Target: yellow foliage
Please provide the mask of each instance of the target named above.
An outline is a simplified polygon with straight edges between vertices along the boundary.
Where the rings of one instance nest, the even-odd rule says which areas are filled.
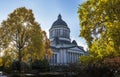
[[[85,39],[87,43],[89,48],[90,54],[91,55],[97,58],[102,59],[105,57],[118,56],[120,56],[119,54],[120,52],[120,8],[118,7],[120,7],[119,3],[120,5],[120,0],[88,0],[83,3],[83,4],[79,6],[78,12],[80,21],[80,28],[81,26],[80,35],[81,37],[85,38]]]
[[[52,51],[47,47],[50,47],[50,44],[47,44],[44,43],[46,40],[43,39],[46,38],[48,43],[50,41],[47,38],[46,34],[44,34],[45,32],[41,29],[39,23],[35,21],[34,14],[33,14],[31,9],[27,9],[24,7],[19,8],[15,9],[12,13],[8,15],[8,18],[1,23],[0,32],[0,48],[1,48],[5,51],[4,53],[5,55],[3,57],[3,62],[4,60],[3,64],[7,65],[15,59],[16,60],[27,62],[30,58],[34,60],[37,59],[43,59],[45,54],[46,54],[46,46],[48,49],[48,51]],[[9,61],[8,59],[9,57]]]
[[[2,66],[2,58],[0,58],[0,66]]]

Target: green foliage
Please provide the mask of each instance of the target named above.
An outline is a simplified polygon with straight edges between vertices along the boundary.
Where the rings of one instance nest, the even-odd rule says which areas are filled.
[[[20,62],[18,61],[13,61],[10,66],[9,69],[12,71],[10,72],[15,72],[21,69],[18,67],[20,67]],[[29,65],[27,63],[23,62],[21,64],[23,66],[20,68],[24,71],[27,71],[29,69]]]
[[[79,6],[78,12],[80,21],[80,28],[81,26],[80,35],[81,37],[85,38],[85,39],[87,43],[89,48],[90,56],[84,56],[80,58],[81,64],[87,69],[89,69],[90,73],[94,72],[94,74],[98,73],[100,74],[94,77],[96,77],[100,76],[101,73],[101,77],[104,70],[104,73],[108,73],[106,75],[109,77],[116,73],[115,71],[119,72],[119,69],[117,69],[120,63],[119,59],[120,53],[120,7],[120,0],[88,0],[83,3],[83,4]],[[117,59],[119,61],[116,61],[116,57]],[[103,77],[105,77],[104,74]]]
[[[95,56],[96,57],[103,58],[105,56],[119,56],[120,50],[120,35],[119,37],[120,33],[120,17],[119,13],[120,13],[119,5],[120,1],[118,0],[87,0],[87,1],[83,3],[83,4],[79,6],[78,15],[79,13],[80,25],[81,29],[80,32],[80,36],[86,39],[87,44],[88,44],[91,55]]]
[[[44,60],[35,60],[32,64],[32,69],[35,70],[39,70],[40,72],[44,72],[49,70],[49,63],[47,59],[42,59]]]

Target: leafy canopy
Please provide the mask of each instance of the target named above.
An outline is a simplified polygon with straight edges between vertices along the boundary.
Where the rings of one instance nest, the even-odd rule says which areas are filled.
[[[120,8],[118,7],[120,7],[119,3],[120,5],[120,0],[88,0],[83,3],[83,4],[79,6],[78,12],[80,21],[80,28],[81,26],[80,35],[81,37],[85,38],[86,41],[88,45],[90,51],[90,55],[92,55],[94,57],[102,59],[103,57],[110,56],[119,56],[120,50]]]
[[[46,52],[45,53],[46,49],[46,46],[49,47],[50,44],[48,44],[46,45],[43,41],[48,41],[45,43],[49,42],[48,37],[47,39],[46,34],[42,29],[41,31],[40,25],[36,22],[33,14],[31,9],[27,9],[24,7],[20,7],[22,8],[18,8],[14,10],[11,14],[9,14],[7,19],[2,22],[0,28],[0,45],[1,49],[0,49],[1,51],[0,52],[3,52],[4,53],[3,58],[3,62],[9,59],[7,58],[9,57],[11,63],[14,60],[19,60],[19,62],[24,61],[24,62],[28,62],[30,58],[31,59],[33,60],[38,59],[43,59],[44,56]],[[49,52],[51,52],[50,48],[47,49],[49,49]]]

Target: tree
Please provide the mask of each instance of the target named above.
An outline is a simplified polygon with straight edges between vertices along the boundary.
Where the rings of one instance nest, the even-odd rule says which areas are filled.
[[[102,57],[110,55],[111,57],[111,55],[115,56],[119,55],[120,51],[120,35],[119,37],[120,31],[120,13],[119,15],[120,11],[119,6],[120,1],[118,0],[113,0],[115,1],[111,0],[112,1],[108,0],[87,0],[87,1],[83,3],[83,4],[79,6],[78,14],[79,14],[80,23],[81,31],[80,36],[84,38],[85,38],[86,41],[89,47],[90,51],[90,53],[94,54],[94,56],[96,55],[98,57]]]
[[[119,58],[120,59],[120,25],[120,8],[119,10],[120,4],[119,6],[120,2],[119,0],[88,0],[83,3],[83,4],[79,6],[78,12],[80,21],[80,28],[81,26],[80,35],[81,37],[85,38],[86,41],[88,45],[90,53],[90,56],[86,57],[86,56],[81,57],[80,59],[83,64],[87,64],[86,65],[89,70],[98,71],[99,75],[101,73],[102,75],[101,71],[107,72],[105,73],[108,74],[108,77],[112,77],[115,73],[115,71],[119,71],[119,69],[114,69],[119,66],[120,61],[116,61],[118,62],[114,61]],[[114,62],[118,64],[116,65],[114,65]],[[111,60],[113,62],[108,62]],[[103,77],[105,77],[104,74]],[[91,68],[93,69],[90,69]]]
[[[34,60],[37,59],[41,59],[45,56],[43,56],[45,50],[45,46],[43,42],[44,39],[43,32],[40,27],[40,25],[36,22],[33,14],[31,9],[27,9],[24,7],[20,7],[22,8],[17,8],[17,9],[12,12],[14,13],[9,14],[7,20],[5,20],[1,23],[0,32],[0,39],[2,50],[2,51],[6,52],[7,50],[8,52],[7,54],[11,56],[15,56],[11,59],[14,60],[16,60],[17,57],[17,61],[18,60],[20,64],[20,69],[21,67],[21,63],[22,61],[27,62],[29,58],[30,59]],[[2,56],[4,57],[7,55]]]
[[[48,60],[50,60],[50,56],[51,57],[53,53],[50,47],[50,40],[47,38],[46,33],[47,32],[43,31],[43,35],[44,39],[43,38],[45,49],[44,54],[44,58]]]

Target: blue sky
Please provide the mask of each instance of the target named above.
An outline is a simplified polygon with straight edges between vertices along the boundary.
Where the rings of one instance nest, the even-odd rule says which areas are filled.
[[[71,40],[76,40],[78,44],[78,45],[83,46],[86,50],[86,46],[87,47],[84,39],[79,37],[80,28],[79,23],[78,15],[77,12],[79,4],[83,3],[85,1],[83,0],[0,0],[0,22],[3,22],[1,21],[7,19],[8,14],[12,13],[14,10],[15,9],[21,7],[25,7],[29,9],[32,9],[37,22],[39,22],[43,31],[44,29],[47,33],[47,36],[48,34],[49,36],[48,31],[54,21],[56,20],[59,13],[62,15],[62,19],[66,22],[71,31],[70,36],[71,34]]]

